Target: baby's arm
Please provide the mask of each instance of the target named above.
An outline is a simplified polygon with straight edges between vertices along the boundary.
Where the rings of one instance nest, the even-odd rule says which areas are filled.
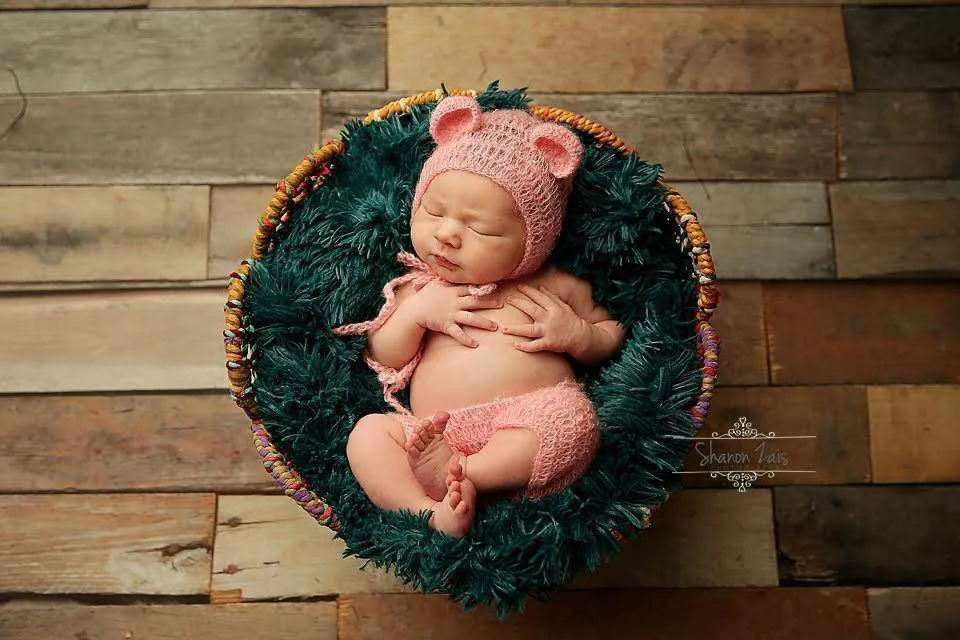
[[[603,363],[619,350],[624,340],[624,328],[603,308],[594,303],[591,287],[587,282],[557,268],[551,268],[544,275],[539,289],[526,283],[518,283],[517,289],[522,296],[507,296],[507,303],[521,311],[530,319],[532,323],[516,325],[505,325],[502,330],[505,334],[531,338],[528,342],[516,342],[515,348],[530,353],[547,350],[567,354],[589,366]]]
[[[419,349],[425,330],[418,321],[417,305],[410,303],[414,288],[407,282],[396,291],[397,307],[380,328],[370,333],[368,337],[368,351],[373,359],[390,368],[399,369],[411,361]]]
[[[624,341],[624,330],[621,324],[603,307],[595,304],[590,284],[583,280],[572,275],[564,277],[568,296],[565,300],[584,322],[584,332],[578,345],[569,351],[570,355],[583,364],[590,366],[603,363],[620,350]]]
[[[478,346],[477,342],[462,329],[465,325],[494,332],[499,327],[493,320],[472,312],[477,310],[498,308],[503,305],[491,297],[479,298],[468,294],[466,285],[450,286],[433,281],[415,293],[411,285],[406,284],[397,291],[397,307],[380,328],[369,335],[367,348],[374,360],[397,370],[411,361],[418,351],[426,330],[445,333],[467,347],[474,348]]]

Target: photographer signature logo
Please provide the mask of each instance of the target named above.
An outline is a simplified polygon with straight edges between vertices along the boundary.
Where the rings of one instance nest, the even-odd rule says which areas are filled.
[[[742,493],[756,481],[762,477],[774,478],[776,473],[815,473],[811,469],[789,469],[790,457],[775,441],[803,439],[813,439],[816,435],[778,436],[773,432],[763,433],[754,428],[746,417],[740,417],[726,433],[713,432],[710,437],[676,437],[695,441],[692,458],[697,467],[707,467],[702,469],[674,471],[680,474],[709,474],[711,478],[723,477]],[[730,442],[743,440],[754,441],[746,450],[714,452],[714,442]],[[735,468],[715,468],[731,466]]]

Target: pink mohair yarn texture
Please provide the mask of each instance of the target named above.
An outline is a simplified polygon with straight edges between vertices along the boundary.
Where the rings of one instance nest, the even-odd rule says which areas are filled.
[[[532,466],[530,482],[518,493],[532,500],[556,493],[570,486],[585,473],[596,454],[600,439],[598,420],[593,406],[580,383],[572,380],[566,380],[556,385],[515,396],[449,411],[450,417],[442,437],[454,451],[466,456],[478,453],[499,429],[528,428],[538,435],[539,447]],[[408,436],[413,433],[419,422],[418,418],[402,413],[393,415],[402,423]]]
[[[507,279],[535,272],[550,255],[560,230],[575,171],[579,166],[583,153],[582,144],[573,132],[558,124],[543,122],[523,110],[507,109],[482,112],[475,99],[465,96],[450,96],[441,101],[431,116],[430,131],[438,146],[425,163],[414,193],[411,213],[416,211],[425,192],[434,178],[449,170],[468,171],[492,179],[513,197],[526,228],[526,243],[523,258]]]

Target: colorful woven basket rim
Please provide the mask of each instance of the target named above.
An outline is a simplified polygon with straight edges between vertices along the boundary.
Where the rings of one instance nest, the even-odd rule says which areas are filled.
[[[247,329],[244,300],[251,264],[265,256],[272,248],[276,232],[289,218],[291,208],[322,185],[331,171],[330,164],[345,148],[339,139],[328,143],[306,158],[283,180],[277,184],[274,196],[264,211],[253,239],[250,255],[229,278],[225,315],[224,345],[231,397],[250,419],[254,442],[263,465],[284,493],[323,525],[337,531],[341,523],[331,507],[311,489],[292,464],[274,445],[257,411],[250,347],[244,339]],[[697,356],[701,374],[700,392],[697,401],[690,411],[697,429],[701,428],[709,409],[717,374],[719,342],[710,320],[719,300],[715,271],[708,241],[695,213],[683,197],[673,188],[661,181],[665,192],[666,208],[673,214],[684,233],[681,250],[690,254],[696,279]],[[600,143],[628,156],[637,152],[609,129],[576,113],[555,107],[528,105],[526,110],[539,118],[566,124],[593,137]],[[438,101],[447,95],[478,95],[475,90],[452,90],[436,89],[397,100],[369,113],[363,121],[364,125],[408,112],[414,106]]]

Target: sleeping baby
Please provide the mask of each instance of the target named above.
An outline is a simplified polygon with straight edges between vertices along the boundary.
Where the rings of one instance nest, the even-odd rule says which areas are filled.
[[[422,169],[412,202],[411,239],[416,256],[402,252],[397,258],[411,269],[384,287],[385,304],[375,320],[336,328],[336,335],[369,333],[366,361],[377,373],[393,413],[365,415],[353,428],[346,449],[351,469],[372,503],[384,510],[431,511],[430,527],[452,536],[463,537],[474,521],[478,492],[513,492],[534,500],[567,488],[587,470],[599,446],[598,417],[575,376],[569,357],[588,365],[598,365],[613,356],[623,344],[623,327],[593,300],[590,284],[546,262],[554,246],[583,149],[577,135],[559,124],[543,122],[521,110],[482,111],[474,98],[453,96],[441,100],[430,118],[430,132],[438,145]],[[410,384],[409,410],[393,395]]]

